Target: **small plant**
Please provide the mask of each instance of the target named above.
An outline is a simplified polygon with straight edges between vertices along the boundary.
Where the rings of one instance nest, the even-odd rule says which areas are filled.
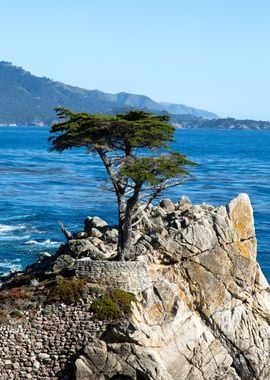
[[[112,320],[120,318],[129,313],[130,313],[131,303],[137,301],[134,295],[117,288],[112,290],[107,294],[103,295],[99,298],[94,301],[91,306],[91,310],[94,314],[94,318],[97,320]]]
[[[106,295],[104,295],[100,297],[102,298],[97,299],[93,302],[91,306],[91,310],[94,314],[94,318],[97,320],[112,320],[117,319],[121,317],[122,313],[118,305],[110,298]]]
[[[58,275],[55,284],[48,296],[47,301],[49,303],[59,303],[70,304],[77,303],[81,299],[84,294],[86,285],[86,281],[75,277],[69,278],[64,278]]]
[[[21,311],[16,309],[17,310],[13,310],[9,313],[10,317],[15,318],[23,318],[24,315],[22,311],[21,313]]]
[[[136,296],[135,298],[134,294],[130,293],[118,288],[114,288],[109,294],[110,298],[115,302],[117,303],[123,313],[126,314],[130,313],[131,309],[131,302],[136,302]]]
[[[0,319],[6,316],[6,311],[4,309],[0,308]]]
[[[32,294],[27,290],[23,287],[15,287],[8,290],[5,290],[0,293],[0,300],[4,301],[7,300],[13,300],[27,299],[31,298]]]
[[[100,292],[100,288],[96,286],[90,286],[88,289],[89,294],[93,296],[97,296]]]

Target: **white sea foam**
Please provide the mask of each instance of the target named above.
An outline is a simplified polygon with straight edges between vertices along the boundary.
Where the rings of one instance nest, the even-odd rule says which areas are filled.
[[[54,241],[49,240],[51,239],[47,239],[43,241],[29,240],[24,243],[26,245],[38,246],[47,247],[58,247],[60,244],[60,242]]]
[[[26,231],[27,227],[27,226],[22,224],[14,225],[4,224],[0,224],[0,241],[16,241],[29,239],[31,235]],[[26,233],[24,235],[24,229]]]
[[[2,273],[1,272],[1,276],[6,276],[12,272],[19,271],[23,270],[22,269],[22,265],[21,264],[17,264],[22,260],[18,259],[14,259],[16,260],[7,261],[9,260],[0,261],[0,271],[7,269],[5,270],[8,270]],[[16,261],[16,265],[15,263]]]
[[[25,228],[27,226],[21,225],[12,225],[0,224],[0,234],[8,234],[14,231],[21,230]]]
[[[5,234],[1,234],[0,232],[0,241],[5,241],[3,242],[10,241],[21,241],[29,239],[32,236],[28,234],[26,235],[16,236],[9,234],[10,235]]]
[[[15,264],[11,262],[7,261],[1,262],[0,260],[0,268],[7,269],[17,269],[21,268],[21,265],[19,264]]]
[[[1,218],[3,221],[9,221],[24,220],[28,218],[32,218],[37,214],[21,214],[23,215],[18,215],[8,216]]]

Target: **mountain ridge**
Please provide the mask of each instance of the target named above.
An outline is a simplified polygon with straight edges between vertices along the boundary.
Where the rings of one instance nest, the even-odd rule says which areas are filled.
[[[36,76],[20,67],[14,66],[11,62],[0,61],[0,125],[35,125],[40,126],[49,125],[58,121],[54,109],[57,107],[65,107],[77,112],[112,114],[127,112],[131,109],[137,108],[157,114],[167,114],[170,118],[171,123],[178,128],[193,129],[264,130],[270,130],[270,121],[245,120],[239,120],[232,118],[220,118],[213,113],[181,104],[162,102],[157,102],[145,95],[133,94],[125,92],[120,92],[115,94],[107,93],[97,89],[90,90],[56,81],[43,76],[43,77]]]
[[[43,125],[50,124],[56,120],[54,109],[56,107],[66,107],[78,112],[101,113],[107,113],[111,114],[120,112],[126,109],[137,108],[159,113],[163,112],[174,113],[188,115],[205,119],[216,119],[218,116],[211,112],[194,108],[180,104],[175,104],[163,102],[156,102],[146,95],[132,94],[125,92],[121,92],[114,94],[106,93],[96,89],[90,90],[70,85],[44,77],[39,77],[34,75],[20,67],[14,66],[11,62],[0,61],[0,124],[10,124]]]

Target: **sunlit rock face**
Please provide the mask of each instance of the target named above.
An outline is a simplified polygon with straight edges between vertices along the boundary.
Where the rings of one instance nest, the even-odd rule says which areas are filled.
[[[112,324],[100,338],[89,341],[75,363],[75,380],[130,379],[144,380],[219,379],[225,380],[240,379],[249,380],[253,379],[270,380],[269,342],[270,332],[270,296],[269,287],[256,261],[256,242],[252,208],[247,194],[241,194],[226,206],[216,207],[209,205],[192,205],[186,197],[175,203],[167,201],[139,212],[133,238],[133,256],[144,268],[144,281],[140,280],[137,271],[132,282],[132,291],[136,293],[138,302],[133,304],[132,313],[128,319]],[[110,267],[106,265],[106,280],[109,284],[114,277],[115,266]],[[100,240],[106,249],[106,244],[113,252],[116,242],[94,237]],[[131,290],[127,282],[125,290]],[[91,266],[91,261],[84,262]],[[130,270],[130,278],[134,274]],[[86,238],[91,242],[91,236]]]

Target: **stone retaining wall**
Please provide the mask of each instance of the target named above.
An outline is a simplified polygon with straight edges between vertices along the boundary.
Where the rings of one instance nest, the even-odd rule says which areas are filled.
[[[10,324],[0,324],[0,380],[48,380],[65,379],[64,371],[73,355],[85,346],[91,336],[99,336],[106,327],[106,322],[93,322],[90,310],[92,299],[90,299],[75,306],[53,305],[42,308],[37,312],[25,312],[25,317],[18,323]],[[139,262],[115,262],[78,260],[75,266],[75,275],[92,283],[122,289],[136,294],[151,286],[151,279],[144,264]]]
[[[116,288],[120,288],[126,291],[136,294],[151,286],[152,282],[145,265],[139,262],[118,262],[98,261],[78,260],[75,267],[75,275],[80,278],[84,278],[94,284],[104,285]]]
[[[93,337],[98,337],[106,328],[106,323],[93,321],[90,310],[92,297],[76,306],[55,305],[47,306],[36,311],[24,311],[24,318],[10,319],[9,323],[0,322],[0,380],[56,380],[65,379],[65,371],[74,354],[79,352],[89,341]],[[137,294],[152,286],[153,279],[149,274],[144,263],[140,262],[93,261],[87,258],[79,260],[71,259],[66,269],[70,270],[75,276],[85,279],[90,283],[113,288],[119,288],[132,293]]]
[[[34,315],[26,311],[26,318],[18,324],[0,324],[0,380],[22,380],[26,379],[39,380],[48,380],[65,379],[63,371],[72,356],[85,345],[91,336],[98,336],[105,329],[106,325],[104,322],[95,322],[91,320],[92,315],[90,311],[91,300],[74,306],[57,305],[47,306],[43,309],[41,309]]]

